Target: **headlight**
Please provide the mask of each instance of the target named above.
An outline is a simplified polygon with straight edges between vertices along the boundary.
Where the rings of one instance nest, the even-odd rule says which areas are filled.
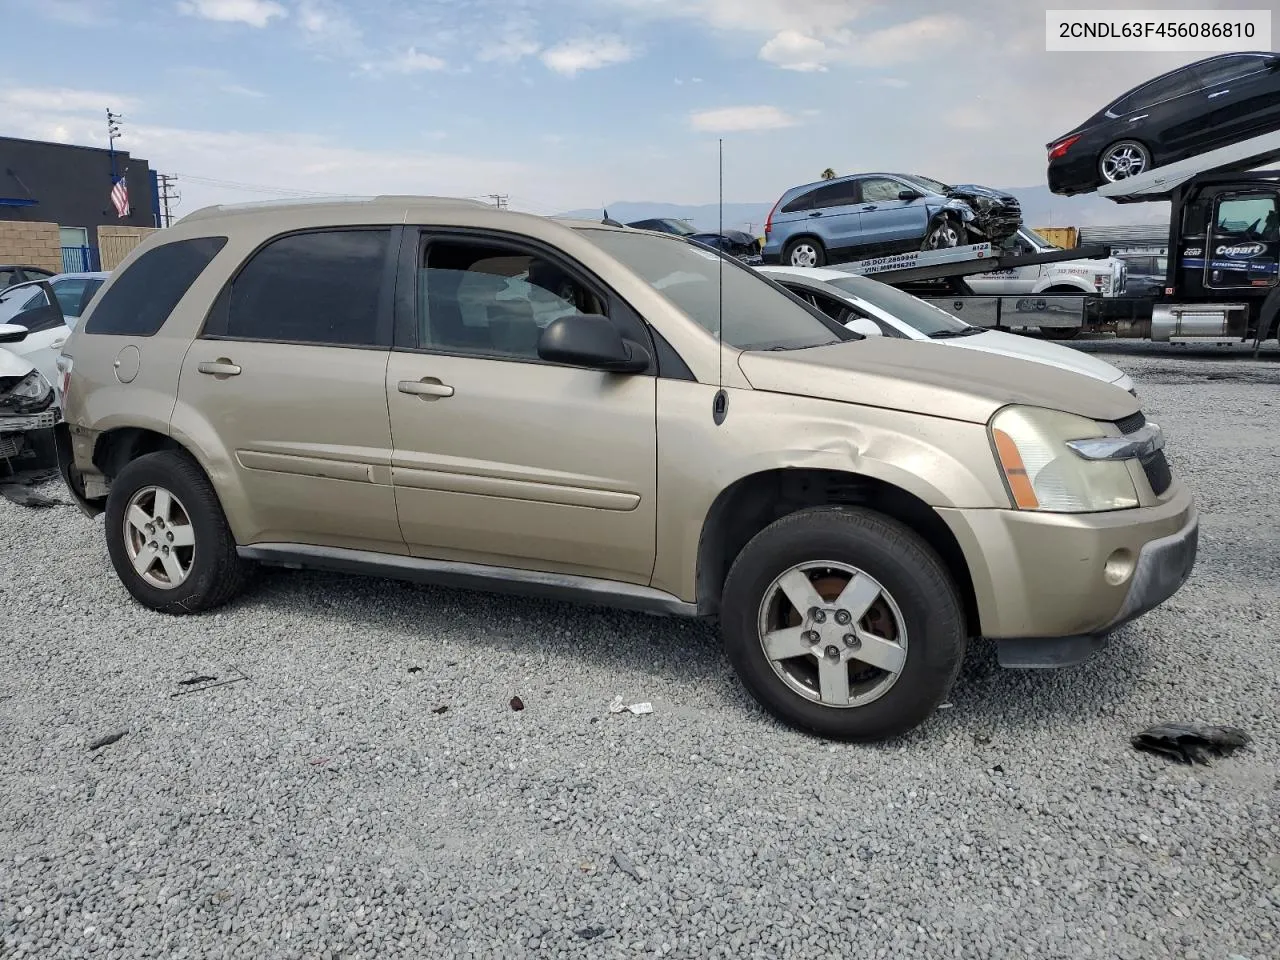
[[[1119,460],[1087,460],[1067,446],[1068,441],[1111,437],[1103,426],[1093,420],[1049,409],[1013,406],[1002,409],[991,419],[990,430],[998,461],[1015,504],[1019,509],[1058,513],[1098,512],[1137,507],[1139,502],[1136,488],[1126,463]]]
[[[0,395],[0,409],[24,414],[42,411],[52,404],[54,397],[52,385],[37,370],[33,370],[15,384],[6,392]]]

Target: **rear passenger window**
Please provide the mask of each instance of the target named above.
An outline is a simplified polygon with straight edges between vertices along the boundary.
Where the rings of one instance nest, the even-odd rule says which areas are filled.
[[[350,346],[370,346],[378,343],[379,308],[390,238],[389,229],[323,231],[285,236],[268,244],[249,260],[232,282],[223,335],[231,338]]]
[[[118,276],[99,302],[84,328],[86,334],[150,337],[157,333],[191,285],[227,242],[227,237],[205,237],[166,243],[142,254],[135,263]]]

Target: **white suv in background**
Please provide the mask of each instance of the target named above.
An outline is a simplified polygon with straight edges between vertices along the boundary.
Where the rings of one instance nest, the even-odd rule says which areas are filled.
[[[1112,257],[1105,259],[1082,259],[994,271],[965,277],[966,283],[976,295],[1007,295],[1057,293],[1089,294],[1109,298],[1124,296],[1127,277],[1127,267],[1124,260]],[[1011,241],[1011,254],[1019,256],[1061,250],[1028,228],[1021,226]]]

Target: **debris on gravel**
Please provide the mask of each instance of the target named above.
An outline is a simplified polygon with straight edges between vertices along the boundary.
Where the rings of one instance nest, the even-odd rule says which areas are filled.
[[[1065,671],[1002,671],[989,645],[974,642],[947,709],[901,740],[867,747],[824,742],[776,724],[739,687],[713,630],[699,623],[318,573],[263,569],[249,593],[223,609],[185,618],[153,613],[132,602],[109,565],[101,526],[70,506],[31,511],[0,499],[0,530],[10,556],[0,590],[0,957],[45,960],[411,958],[639,958],[908,957],[919,960],[1280,958],[1280,643],[1279,428],[1280,362],[1119,349],[1106,355],[1134,376],[1146,413],[1166,429],[1172,468],[1194,488],[1202,514],[1201,554],[1187,586],[1156,611],[1123,628],[1093,660]],[[1162,762],[1132,749],[1128,735],[1161,717],[1202,717],[1249,731],[1253,747],[1210,767]],[[641,722],[612,722],[601,708],[620,690],[640,690],[656,709]],[[177,677],[233,677],[231,663],[253,678],[173,698]],[[130,729],[120,747],[84,754],[89,738]],[[536,707],[512,714],[511,690]]]

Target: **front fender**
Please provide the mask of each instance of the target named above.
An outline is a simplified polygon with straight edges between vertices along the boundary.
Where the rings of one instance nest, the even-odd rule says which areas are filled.
[[[719,495],[747,477],[779,470],[822,470],[878,480],[908,493],[932,507],[1008,508],[1010,504],[991,451],[985,425],[833,401],[748,390],[731,390],[726,421],[717,428],[709,414],[715,386],[664,380],[659,383],[658,525],[653,586],[695,603],[698,550],[704,524]]]

